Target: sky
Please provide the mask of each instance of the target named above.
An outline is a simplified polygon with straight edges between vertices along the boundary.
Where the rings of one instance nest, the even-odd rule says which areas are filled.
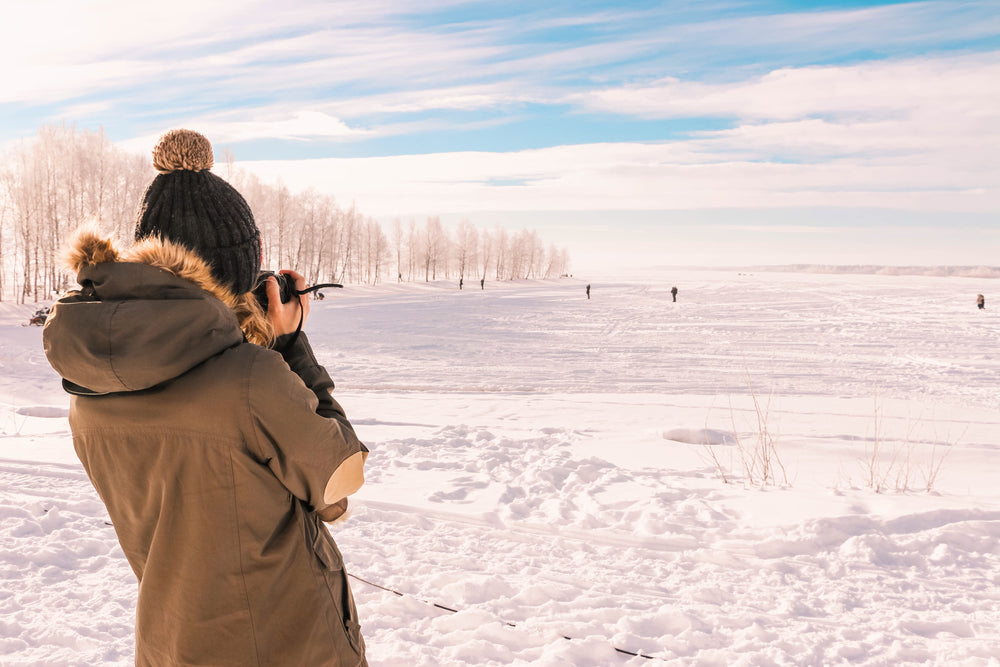
[[[654,266],[791,264],[1000,265],[1000,2],[949,0],[923,2],[703,0],[654,2],[473,2],[458,0],[340,2],[315,0],[142,3],[113,0],[42,0],[7,4],[0,30],[0,146],[34,135],[42,125],[64,123],[103,131],[123,148],[147,153],[163,131],[180,126],[201,131],[220,153],[229,150],[239,166],[295,190],[314,188],[383,221],[439,215],[444,222],[537,229],[545,241],[567,247],[578,272]]]

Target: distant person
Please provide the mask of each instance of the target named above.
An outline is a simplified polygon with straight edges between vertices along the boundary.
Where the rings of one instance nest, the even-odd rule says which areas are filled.
[[[30,318],[29,323],[30,325],[43,326],[47,319],[50,309],[49,307],[44,307],[37,310],[34,315]]]
[[[463,289],[463,285],[464,279],[461,277],[460,276],[459,287],[461,291]]]
[[[671,291],[673,302],[677,302],[677,297],[678,289],[675,285],[674,287],[672,287]]]
[[[484,290],[484,286],[485,280],[484,278],[480,280],[481,290]]]
[[[588,299],[590,299],[591,284],[587,284],[586,287],[586,294]]]
[[[984,296],[983,294],[979,294],[978,296],[977,294],[977,305],[979,310],[985,309],[985,301]]]

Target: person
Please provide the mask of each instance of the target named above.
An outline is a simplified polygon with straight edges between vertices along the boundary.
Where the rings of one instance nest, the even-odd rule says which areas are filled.
[[[671,290],[672,298],[673,302],[676,302],[677,297],[678,289],[675,285]]]
[[[461,276],[460,278],[459,285],[460,290],[462,290],[463,286],[464,280]]]
[[[332,393],[334,382],[317,360],[301,327],[309,315],[308,297],[282,303],[274,276],[266,278],[266,311],[252,293],[260,268],[260,234],[245,199],[223,179],[211,173],[212,149],[206,137],[183,129],[164,134],[153,153],[157,174],[143,196],[132,246],[124,249],[92,228],[80,229],[71,240],[68,260],[82,287],[58,300],[43,332],[44,351],[71,397],[69,417],[75,450],[109,514],[125,556],[139,582],[135,627],[135,665],[366,665],[365,646],[341,553],[322,521],[344,513],[348,496],[361,486],[367,451]],[[306,288],[302,275],[285,269],[298,291]]]
[[[485,277],[480,280],[481,288],[481,290],[484,290]]]
[[[50,310],[49,307],[42,307],[36,311],[29,321],[29,325],[38,326],[43,326],[48,316]]]
[[[985,307],[985,299],[983,294],[978,294],[977,297],[977,305],[978,309],[984,309]]]
[[[586,294],[589,301],[590,298],[591,285],[587,283],[586,287]]]

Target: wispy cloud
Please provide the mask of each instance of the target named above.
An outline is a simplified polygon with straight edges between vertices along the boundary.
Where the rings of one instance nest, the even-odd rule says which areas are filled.
[[[439,154],[344,161],[253,164],[254,169],[282,173],[287,183],[319,187],[324,179],[371,211],[388,214],[442,210],[623,210],[752,207],[880,207],[888,209],[983,212],[1000,210],[1000,167],[994,158],[1000,135],[1000,52],[971,55],[913,58],[884,62],[790,68],[728,83],[664,81],[651,86],[625,86],[568,96],[563,102],[591,112],[658,118],[716,115],[735,119],[731,129],[690,132],[688,139],[665,142],[575,145],[541,150]],[[415,108],[427,106],[429,98],[418,96],[411,101]]]
[[[842,228],[830,226],[780,225],[769,225],[750,224],[746,225],[719,225],[719,229],[723,231],[732,231],[767,234],[778,234],[785,235],[789,234],[820,235],[836,234],[841,232]]]
[[[724,43],[736,51],[754,46],[766,47],[773,53],[789,48],[805,48],[811,53],[830,57],[830,52],[850,53],[859,49],[881,48],[884,54],[896,48],[954,41],[967,41],[995,35],[1000,27],[1000,19],[991,0],[967,1],[938,0],[927,2],[906,2],[852,9],[839,9],[832,5],[823,10],[774,13],[748,13],[741,16],[704,20],[669,29],[677,41],[717,44]]]
[[[211,3],[183,0],[160,6],[107,0],[99,2],[71,2],[21,3],[7,11],[0,32],[0,56],[21,66],[4,68],[0,76],[0,102],[40,103],[161,82],[184,81],[196,87],[208,81],[242,97],[261,87],[281,91],[300,89],[315,95],[330,85],[369,81],[385,84],[441,75],[450,64],[463,61],[476,62],[496,54],[496,49],[463,36],[428,29],[408,28],[401,21],[407,6],[397,3],[289,2],[277,13],[261,1],[241,3]],[[423,3],[425,10],[451,3]]]
[[[588,109],[651,118],[722,116],[741,119],[791,119],[826,116],[860,119],[876,119],[914,113],[925,107],[935,107],[970,115],[1000,101],[1000,56],[999,52],[967,56],[923,57],[890,62],[878,61],[845,66],[820,66],[780,69],[748,79],[724,83],[710,83],[667,78],[649,85],[627,85],[568,96],[568,100]]]
[[[721,84],[669,80],[650,86],[626,86],[575,96],[574,101],[589,110],[651,118],[714,116],[733,119],[733,128],[691,132],[690,150],[733,159],[811,162],[840,159],[896,161],[911,165],[914,182],[923,181],[921,174],[934,173],[937,166],[945,165],[964,180],[978,172],[997,175],[995,152],[1000,143],[1000,66],[1000,52],[974,55],[922,58],[844,66],[787,68],[747,80]],[[946,178],[949,188],[955,178]]]
[[[351,128],[342,121],[321,112],[309,111],[293,111],[284,115],[256,115],[254,120],[226,120],[222,118],[196,120],[192,126],[207,136],[211,136],[217,146],[261,139],[274,139],[291,141],[320,140],[341,140],[356,139],[367,134],[363,131]],[[154,144],[156,139],[152,134],[121,143],[123,147],[133,150],[143,150]]]
[[[994,211],[1000,209],[1000,193],[995,172],[955,174],[949,167],[922,164],[915,168],[904,159],[865,162],[839,161],[808,165],[744,161],[692,152],[689,146],[679,143],[659,145],[637,144],[597,144],[505,153],[454,153],[355,159],[249,162],[239,164],[266,177],[281,178],[293,188],[320,187],[333,183],[340,197],[357,202],[362,209],[378,215],[494,210],[526,211],[543,210],[665,210],[749,207],[866,207],[930,211]],[[496,187],[497,182],[511,182],[525,185]]]
[[[273,12],[263,0],[240,3],[210,3],[182,0],[163,6],[107,0],[35,2],[10,7],[0,30],[0,56],[19,67],[6,67],[0,75],[0,103],[49,104],[81,97],[149,93],[162,100],[206,97],[209,104],[249,104],[264,91],[310,104],[331,100],[468,86],[500,86],[512,92],[527,87],[556,100],[595,81],[671,75],[680,83],[682,76],[717,66],[720,54],[730,61],[765,63],[793,43],[805,59],[830,56],[830,47],[850,55],[861,49],[891,50],[913,44],[998,34],[1000,20],[985,2],[927,2],[848,11],[822,11],[793,14],[755,14],[718,18],[719,4],[675,3],[644,11],[603,7],[575,15],[561,15],[546,7],[475,21],[433,24],[420,20],[427,12],[465,9],[467,2],[422,3],[418,11],[400,2],[347,3],[297,0]],[[469,102],[454,96],[456,105]]]

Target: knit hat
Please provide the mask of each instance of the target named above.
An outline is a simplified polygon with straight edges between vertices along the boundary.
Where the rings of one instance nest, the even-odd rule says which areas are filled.
[[[159,173],[145,191],[140,207],[135,232],[136,240],[157,236],[188,247],[209,263],[214,278],[238,294],[250,291],[255,284],[260,267],[261,237],[250,208],[242,196],[229,183],[209,171],[214,163],[212,148],[208,139],[199,133],[178,128],[163,135],[153,150],[153,164]]]

